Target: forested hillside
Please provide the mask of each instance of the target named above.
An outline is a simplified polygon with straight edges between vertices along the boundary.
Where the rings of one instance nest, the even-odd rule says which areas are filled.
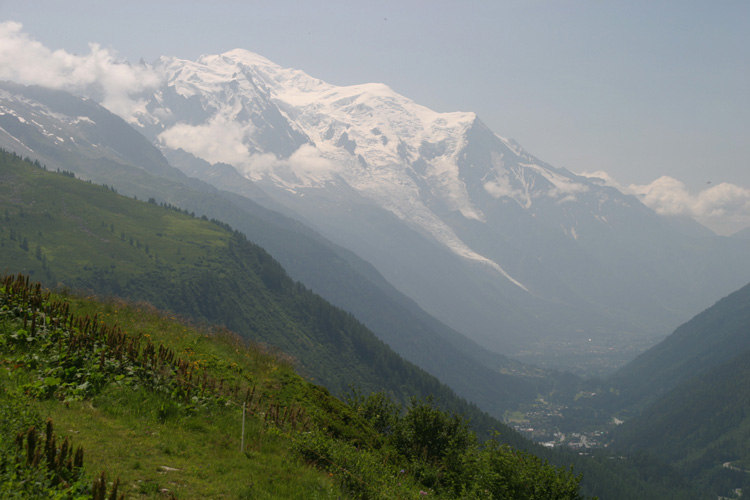
[[[673,466],[681,473],[701,487],[718,495],[731,496],[735,490],[750,490],[750,453],[747,444],[750,439],[750,366],[750,284],[726,297],[679,328],[665,340],[642,355],[614,375],[610,381],[616,392],[609,394],[609,403],[627,421],[612,432],[612,448],[628,453],[648,453]]]
[[[644,353],[613,375],[608,381],[617,390],[620,396],[612,402],[615,408],[637,412],[688,379],[705,373],[729,361],[743,351],[750,348],[750,284],[722,299],[678,328],[666,339]]]
[[[707,489],[721,495],[730,496],[734,490],[750,491],[750,393],[750,350],[746,350],[729,361],[708,371],[703,375],[688,379],[644,410],[639,416],[617,427],[613,435],[613,448],[629,453],[647,452],[674,466],[682,473]]]
[[[15,268],[50,285],[131,298],[201,321],[225,325],[248,339],[269,344],[292,356],[302,372],[341,396],[356,388],[366,393],[383,390],[404,403],[412,396],[425,397],[432,394],[443,406],[469,416],[476,427],[488,432],[499,424],[459,398],[435,378],[402,359],[349,314],[333,306],[287,276],[284,270],[269,254],[220,222],[198,219],[178,209],[137,201],[115,194],[111,188],[89,184],[72,178],[72,174],[48,172],[34,167],[10,153],[0,154],[4,190],[0,195],[3,222],[0,237],[0,269]],[[520,445],[520,437],[507,427],[502,435]]]

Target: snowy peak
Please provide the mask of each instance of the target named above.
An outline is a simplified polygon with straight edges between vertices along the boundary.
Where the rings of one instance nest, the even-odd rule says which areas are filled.
[[[328,196],[335,191],[338,201],[356,196],[396,216],[412,229],[432,239],[460,258],[492,268],[518,288],[528,289],[506,269],[506,256],[494,249],[480,249],[465,225],[478,223],[491,228],[507,218],[508,203],[577,239],[576,221],[548,215],[550,205],[578,202],[586,197],[590,220],[606,221],[590,194],[601,188],[564,170],[556,169],[534,158],[512,141],[494,134],[471,112],[438,113],[401,96],[384,84],[374,83],[346,86],[334,86],[297,70],[282,67],[255,53],[237,49],[217,55],[201,56],[196,62],[163,57],[154,66],[163,76],[164,85],[151,95],[144,96],[147,112],[138,116],[138,124],[155,143],[168,150],[183,150],[212,164],[222,163],[234,166],[242,175],[269,190],[279,189],[295,196]]]
[[[369,196],[385,187],[399,185],[445,199],[445,203],[470,218],[481,220],[481,216],[471,205],[460,181],[456,160],[465,143],[465,133],[476,121],[475,113],[437,113],[398,94],[384,84],[367,84],[338,87],[311,77],[301,71],[283,68],[256,54],[240,49],[219,55],[202,57],[196,62],[170,58],[161,58],[155,66],[164,76],[165,85],[149,99],[148,114],[139,116],[139,125],[164,147],[185,150],[211,163],[231,163],[252,180],[270,180],[289,189],[320,186],[335,180],[342,181]]]
[[[188,61],[175,58],[161,58],[154,67],[163,77],[163,84],[154,94],[142,96],[147,102],[146,113],[137,115],[137,125],[154,141],[169,149],[183,149],[211,163],[226,163],[238,166],[246,165],[254,156],[268,154],[274,157],[288,157],[310,140],[270,101],[270,92],[263,79],[258,76],[257,63],[269,68],[279,68],[265,59],[245,51],[233,51],[217,56],[203,56],[197,61]]]
[[[401,96],[382,83],[337,87],[323,82],[297,70],[285,69],[256,54],[239,49],[213,56],[203,56],[196,62],[169,58],[160,58],[155,67],[164,74],[165,85],[150,101],[147,114],[139,116],[139,125],[148,130],[158,123],[162,129],[151,132],[163,145],[174,149],[181,147],[211,162],[240,163],[254,179],[270,174],[262,164],[259,172],[253,170],[253,155],[271,153],[280,158],[288,158],[305,143],[312,144],[332,161],[340,161],[351,155],[361,167],[408,164],[427,146],[438,144],[452,148],[455,156],[462,135],[477,118],[473,113],[436,113]],[[185,126],[202,127],[197,132],[206,132],[214,123],[226,128],[231,123],[242,126],[230,126],[231,133],[221,141],[221,147],[206,148]],[[283,128],[286,144],[271,148],[257,136],[270,126],[275,132]],[[216,149],[231,149],[231,158],[221,158]],[[245,153],[244,162],[237,153]]]
[[[256,53],[243,49],[238,48],[223,53],[219,55],[204,55],[199,58],[199,62],[208,66],[214,66],[217,59],[227,61],[233,64],[242,65],[248,67],[261,67],[269,71],[281,71],[283,68],[264,57]]]
[[[276,75],[285,71],[264,57],[245,50],[237,49],[218,55],[202,55],[196,62],[172,57],[162,57],[157,61],[155,68],[165,75],[167,86],[172,86],[176,88],[178,94],[186,98],[196,95],[204,94],[208,95],[222,92],[233,83],[244,87],[243,93],[247,96],[258,90],[257,85],[263,80],[258,76],[264,76]]]

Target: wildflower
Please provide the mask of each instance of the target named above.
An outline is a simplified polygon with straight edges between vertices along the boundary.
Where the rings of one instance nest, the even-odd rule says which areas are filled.
[[[420,496],[426,496],[429,494],[426,491],[420,490],[420,493],[419,491]]]

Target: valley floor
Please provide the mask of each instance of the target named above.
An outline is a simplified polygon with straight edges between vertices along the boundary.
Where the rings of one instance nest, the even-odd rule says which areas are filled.
[[[654,336],[631,336],[623,335],[619,337],[569,339],[539,341],[526,349],[513,353],[509,353],[511,357],[528,364],[568,371],[585,378],[605,376],[614,372],[640,354],[659,342],[663,338]]]

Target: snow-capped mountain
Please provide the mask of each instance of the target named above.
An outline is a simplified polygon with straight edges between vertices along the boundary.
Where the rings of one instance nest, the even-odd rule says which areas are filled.
[[[508,353],[539,353],[538,342],[545,341],[542,350],[555,356],[583,338],[626,349],[646,336],[662,334],[750,279],[750,266],[745,257],[750,246],[745,240],[683,234],[637,200],[599,182],[549,165],[527,153],[517,144],[490,131],[474,113],[437,113],[413,102],[380,83],[337,87],[241,49],[192,61],[161,57],[150,69],[162,76],[160,87],[137,96],[140,110],[130,124],[160,148],[172,165],[217,186],[247,196],[308,223],[329,238],[370,261],[392,283],[436,317],[487,346]],[[161,162],[135,161],[147,169],[163,168]],[[88,134],[96,134],[100,126],[75,125]],[[17,123],[10,110],[4,116],[9,127]],[[93,145],[87,154],[92,158],[102,154]],[[58,137],[74,142],[74,133]]]
[[[692,239],[676,230],[639,201],[597,181],[546,164],[522,149],[519,145],[490,131],[473,112],[437,113],[415,103],[381,83],[336,87],[299,71],[283,68],[260,56],[243,50],[234,50],[220,55],[204,56],[195,61],[161,57],[152,67],[162,75],[162,87],[139,97],[146,103],[133,125],[156,143],[175,166],[222,188],[242,192],[250,186],[262,188],[268,196],[336,242],[350,248],[374,264],[386,278],[438,318],[489,347],[507,351],[529,349],[537,340],[628,337],[626,343],[645,334],[664,334],[686,318],[750,279],[750,266],[743,257],[746,247],[717,238]]]
[[[285,70],[258,55],[236,49],[220,56],[205,56],[195,63],[163,58],[158,67],[165,72],[167,85],[158,92],[148,107],[150,115],[140,115],[138,123],[166,148],[180,148],[209,161],[220,161],[234,165],[249,179],[292,191],[343,184],[415,227],[426,232],[459,255],[486,264],[518,286],[525,288],[494,262],[475,252],[425,204],[425,195],[472,219],[483,220],[482,212],[476,209],[460,177],[456,159],[466,145],[466,133],[478,120],[473,113],[440,114],[418,105],[380,84],[336,87],[312,78],[299,71]],[[490,179],[486,184],[496,191],[500,188],[496,179]],[[211,137],[213,141],[209,145],[195,137]]]
[[[466,220],[487,221],[468,192],[494,198],[508,197],[528,209],[534,197],[545,195],[557,199],[572,199],[576,193],[588,190],[585,180],[576,180],[543,167],[512,142],[495,135],[501,152],[491,152],[491,169],[477,169],[468,158],[468,133],[483,126],[474,113],[436,113],[405,98],[380,83],[338,88],[295,70],[286,70],[251,52],[236,50],[217,56],[206,56],[194,62],[163,58],[158,65],[166,74],[166,84],[147,107],[152,114],[139,116],[138,124],[148,131],[166,148],[181,148],[204,159],[223,161],[235,165],[249,180],[268,181],[283,189],[320,188],[329,183],[343,183],[401,219],[427,233],[460,256],[488,265],[520,288],[527,289],[497,263],[475,252],[427,205],[442,205],[446,210],[459,212]],[[195,140],[197,136],[221,139],[210,144]],[[513,158],[506,166],[506,157]]]

